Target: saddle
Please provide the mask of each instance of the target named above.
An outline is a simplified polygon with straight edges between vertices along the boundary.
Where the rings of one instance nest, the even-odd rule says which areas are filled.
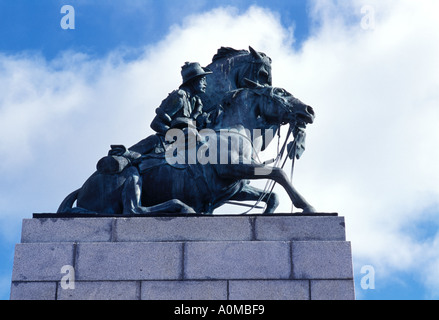
[[[188,137],[191,131],[193,135],[195,131],[198,136],[195,125],[189,130],[187,130],[187,127],[183,127],[184,129],[182,131],[184,135],[184,145],[179,145],[179,147],[176,147],[179,152],[177,158],[180,160],[174,161],[176,163],[171,163],[166,159],[168,151],[175,152],[175,143],[182,143],[178,140],[183,138],[181,136],[172,142],[165,141],[161,136],[159,141],[151,151],[147,153],[142,155],[138,166],[141,173],[143,173],[150,169],[157,167],[157,166],[168,165],[174,168],[184,170],[182,169],[187,169],[190,165],[185,161],[181,161],[181,159],[186,159],[185,155],[181,153],[181,151],[186,152],[199,145],[205,143],[193,139],[198,139],[193,136],[190,140]],[[196,141],[196,145],[192,142]]]

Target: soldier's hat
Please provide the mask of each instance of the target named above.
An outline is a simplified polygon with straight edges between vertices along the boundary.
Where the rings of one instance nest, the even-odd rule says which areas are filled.
[[[212,71],[207,68],[201,67],[199,63],[197,62],[185,62],[185,65],[182,66],[181,74],[183,79],[183,84],[184,84],[193,79],[198,77],[207,75],[213,73]]]

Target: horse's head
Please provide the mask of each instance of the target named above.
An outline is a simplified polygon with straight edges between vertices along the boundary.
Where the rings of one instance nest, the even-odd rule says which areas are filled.
[[[250,67],[246,68],[240,75],[240,79],[238,79],[238,87],[246,87],[246,78],[252,80],[261,85],[272,85],[272,70],[271,66],[272,62],[271,58],[262,52],[258,52],[251,47],[249,47],[250,56],[249,54],[250,62]]]
[[[224,80],[230,82],[226,91],[234,90],[240,88],[245,88],[247,83],[245,81],[246,78],[251,80],[261,85],[271,85],[272,83],[271,58],[264,53],[256,51],[251,47],[249,47],[249,51],[245,50],[238,50],[228,47],[221,47],[216,54],[215,54],[209,67],[216,71],[217,76],[222,75]]]
[[[313,124],[315,117],[315,113],[312,107],[304,103],[295,97],[290,93],[284,89],[280,88],[272,87],[271,90],[270,95],[273,99],[285,112],[283,118],[283,123],[287,123],[294,124],[292,123],[303,124]]]
[[[246,80],[247,86],[257,94],[265,98],[263,102],[259,104],[259,114],[265,121],[274,124],[292,124],[293,126],[310,124],[314,122],[315,114],[313,108],[297,99],[290,93],[284,89],[270,86],[262,86],[250,80]]]
[[[206,93],[200,96],[203,102],[204,110],[209,111],[216,107],[220,102],[226,92],[246,87],[245,79],[247,78],[261,85],[271,85],[272,78],[271,65],[271,59],[265,53],[255,51],[251,46],[248,50],[238,50],[228,47],[221,47],[212,59],[212,63],[207,66],[214,73],[208,77]]]

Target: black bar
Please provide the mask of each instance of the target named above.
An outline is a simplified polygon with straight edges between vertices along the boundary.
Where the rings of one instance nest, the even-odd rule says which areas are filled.
[[[132,215],[110,214],[88,213],[59,213],[61,214],[53,213],[34,213],[32,218],[102,218],[107,217],[118,218],[116,217],[123,218],[148,217],[164,217],[162,218],[171,217],[210,217],[214,218],[219,217],[241,217],[245,216],[252,217],[277,217],[275,216],[283,217],[287,216],[296,217],[310,217],[333,216],[338,216],[338,213],[305,213],[307,214],[299,213],[292,213],[285,214],[283,213],[266,215],[258,214],[250,214],[246,215],[234,214],[220,214],[216,215],[196,214],[171,214],[162,214],[164,213],[156,214],[140,214]]]

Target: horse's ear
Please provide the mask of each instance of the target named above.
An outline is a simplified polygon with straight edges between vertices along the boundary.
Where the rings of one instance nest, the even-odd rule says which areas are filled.
[[[247,88],[251,89],[262,88],[263,86],[258,83],[251,80],[247,78],[244,78],[244,81],[247,86]]]
[[[249,50],[252,55],[255,59],[262,60],[263,58],[259,53],[250,46],[249,45]]]

